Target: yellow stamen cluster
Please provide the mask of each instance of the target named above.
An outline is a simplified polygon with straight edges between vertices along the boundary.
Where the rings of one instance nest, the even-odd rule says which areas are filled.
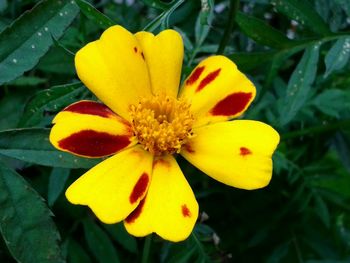
[[[155,96],[149,99],[143,99],[136,105],[131,105],[130,112],[134,134],[137,138],[140,144],[148,151],[155,155],[170,154],[180,151],[182,145],[193,135],[192,126],[194,119],[190,111],[190,105],[184,101],[166,96]]]

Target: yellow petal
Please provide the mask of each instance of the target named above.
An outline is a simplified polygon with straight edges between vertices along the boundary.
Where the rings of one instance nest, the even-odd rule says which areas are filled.
[[[223,56],[212,56],[202,61],[192,72],[186,80],[182,88],[180,97],[185,98],[191,105],[191,110],[196,118],[196,122],[194,126],[199,126],[211,123],[227,120],[241,115],[248,107],[253,100],[256,94],[256,89],[250,80],[242,73],[238,70],[236,65],[230,60]]]
[[[146,193],[151,180],[152,162],[153,158],[152,155],[145,151],[140,146],[136,146],[119,153],[102,162],[90,170],[73,183],[66,191],[66,196],[69,201],[74,204],[86,205],[90,207],[95,214],[102,222],[110,224],[118,222],[126,218],[137,206],[144,197]]]
[[[136,144],[136,140],[133,135],[131,127],[129,123],[114,113],[106,106],[100,103],[92,101],[81,101],[72,104],[57,114],[53,121],[54,125],[50,133],[50,141],[57,149],[81,156],[93,158],[107,156],[115,153],[129,146]]]
[[[190,187],[178,165],[173,157],[169,155],[161,158],[155,161],[153,170],[152,179],[147,195],[140,204],[124,222],[126,228],[129,233],[136,236],[144,236],[154,232],[164,239],[176,242],[186,239],[191,233],[198,216],[198,205],[194,195]]]
[[[99,40],[92,42],[88,44],[78,51],[75,57],[75,64],[78,76],[85,85],[102,101],[114,111],[126,119],[129,119],[128,109],[130,104],[134,104],[138,103],[140,99],[151,95],[151,89],[147,66],[142,55],[142,50],[135,36],[125,29],[120,26],[112,26],[105,31]]]
[[[210,125],[195,129],[195,135],[188,144],[184,146],[181,153],[188,161],[208,175],[217,180],[228,185],[244,189],[255,189],[265,187],[269,182],[272,175],[272,161],[271,157],[279,142],[279,134],[270,126],[261,122],[246,120],[236,120],[238,121],[223,122]]]
[[[140,32],[135,35],[139,42],[143,51],[149,70],[153,94],[158,95],[164,94],[170,96],[177,97],[181,73],[184,49],[182,39],[180,34],[173,30],[164,30],[155,37],[152,33],[144,32]]]

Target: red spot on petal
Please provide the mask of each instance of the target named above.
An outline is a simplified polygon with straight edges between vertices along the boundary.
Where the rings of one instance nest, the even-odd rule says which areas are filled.
[[[191,85],[197,81],[204,70],[206,68],[203,66],[201,67],[197,67],[186,81],[186,85]]]
[[[142,55],[143,60],[145,60],[145,57],[143,52],[141,52],[141,57]]]
[[[185,148],[183,149],[189,153],[194,153],[195,152],[191,145],[190,144],[186,144],[181,147]]]
[[[144,200],[141,200],[139,204],[125,220],[129,224],[134,222],[140,215],[143,209],[143,208],[145,201],[146,198],[142,199]]]
[[[234,93],[228,96],[216,104],[212,110],[209,112],[213,115],[226,116],[231,116],[236,114],[244,110],[250,101],[252,97],[252,93],[237,92],[239,93]]]
[[[204,88],[206,86],[216,79],[220,73],[221,69],[220,68],[210,73],[203,79],[202,80],[198,86],[196,90],[196,92],[198,92]]]
[[[191,213],[189,209],[186,205],[185,203],[184,206],[183,204],[181,208],[183,216],[186,217],[191,217]]]
[[[245,147],[240,147],[240,155],[243,156],[249,155],[253,153],[247,148]]]
[[[162,165],[168,168],[170,167],[170,163],[167,161],[163,159],[158,159],[154,160],[153,164],[153,168],[154,168],[159,165]]]
[[[135,203],[138,199],[142,197],[146,191],[149,181],[149,177],[147,173],[143,173],[135,185],[129,198],[131,204]]]
[[[62,111],[66,111],[83,114],[95,115],[107,118],[111,116],[111,115],[115,115],[108,107],[101,103],[96,102],[92,101],[82,101],[75,103],[67,107]]]
[[[129,136],[123,135],[114,135],[104,132],[99,132],[91,130],[83,130],[73,134],[68,137],[63,139],[58,142],[59,147],[63,149],[79,155],[90,157],[100,157],[110,155],[124,148],[130,144],[130,140]]]
[[[134,52],[137,53],[138,49],[137,47],[134,47]]]

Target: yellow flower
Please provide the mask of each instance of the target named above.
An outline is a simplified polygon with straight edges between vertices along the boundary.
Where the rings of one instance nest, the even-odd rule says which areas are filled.
[[[115,223],[124,220],[125,227],[130,234],[137,236],[144,236],[154,232],[166,240],[179,241],[186,239],[192,231],[198,216],[198,206],[193,192],[180,169],[173,155],[178,153],[209,176],[225,184],[244,189],[255,189],[263,187],[269,183],[272,173],[272,162],[271,157],[279,141],[279,135],[273,128],[261,122],[248,120],[227,121],[235,117],[242,115],[254,98],[256,93],[255,87],[244,74],[239,71],[234,63],[223,56],[213,56],[204,60],[194,69],[178,93],[183,56],[183,44],[181,36],[174,30],[165,30],[156,36],[147,32],[132,34],[120,26],[113,26],[106,30],[99,40],[90,43],[77,52],[75,59],[76,70],[80,79],[104,104],[92,101],[80,101],[67,107],[54,118],[50,138],[51,143],[58,149],[82,156],[93,158],[113,155],[84,174],[67,189],[66,196],[71,203],[89,206],[99,219],[105,223]]]

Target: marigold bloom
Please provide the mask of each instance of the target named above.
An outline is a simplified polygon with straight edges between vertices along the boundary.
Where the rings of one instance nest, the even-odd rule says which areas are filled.
[[[178,153],[209,176],[227,185],[245,189],[257,189],[265,186],[270,182],[272,171],[272,162],[271,157],[279,141],[279,135],[273,128],[261,122],[248,120],[227,121],[243,114],[255,97],[256,91],[254,86],[245,75],[241,73],[233,62],[223,56],[212,56],[202,61],[192,72],[184,82],[181,90],[178,94],[183,56],[183,44],[181,36],[175,30],[165,30],[156,36],[147,32],[139,32],[135,35],[120,26],[113,26],[106,30],[99,40],[89,43],[75,54],[75,63],[78,76],[82,81],[104,104],[92,101],[80,101],[67,107],[54,118],[50,138],[51,143],[58,149],[82,156],[93,158],[113,155],[84,174],[67,189],[66,196],[71,203],[89,206],[99,219],[105,223],[114,223],[124,220],[125,227],[130,234],[137,236],[144,236],[154,232],[166,240],[179,241],[186,239],[191,232],[198,217],[198,205],[191,189],[172,154]]]

